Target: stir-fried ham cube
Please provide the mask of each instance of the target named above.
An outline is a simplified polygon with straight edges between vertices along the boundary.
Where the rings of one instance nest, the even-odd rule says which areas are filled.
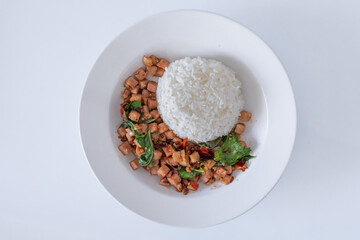
[[[122,95],[122,98],[125,99],[129,97],[131,93],[129,89],[125,89]]]
[[[179,175],[180,174],[175,173],[177,174],[172,174],[172,175],[167,177],[168,180],[170,184],[174,186],[177,190],[177,191],[181,191],[182,189],[181,179]]]
[[[223,184],[227,185],[231,183],[233,181],[234,177],[230,175],[227,175],[220,179],[220,180]]]
[[[134,110],[131,110],[130,114],[129,112],[129,117],[132,121],[137,122],[139,121],[140,117],[140,113]]]
[[[130,77],[126,79],[124,84],[126,88],[129,88],[130,90],[135,88],[138,84],[138,81],[132,77]]]
[[[162,148],[162,149],[164,152],[166,156],[167,157],[171,156],[173,154],[174,150],[174,149],[171,145],[167,145],[167,146]]]
[[[148,104],[149,110],[151,110],[157,108],[158,104],[158,103],[156,99],[150,99],[152,98],[148,99]]]
[[[139,85],[140,89],[144,89],[147,88],[148,80],[146,79],[142,80],[139,81]]]
[[[170,64],[168,60],[162,58],[161,60],[160,58],[160,60],[156,65],[161,68],[164,69],[170,65],[168,64]]]
[[[196,163],[200,160],[200,156],[198,152],[196,151],[195,151],[189,156],[190,158],[190,162],[192,163]]]
[[[155,93],[157,89],[157,83],[153,81],[149,81],[149,82],[147,86],[147,90],[151,92]]]
[[[161,116],[160,115],[158,111],[159,110],[152,110],[150,113],[152,117],[152,118],[157,119]]]
[[[157,174],[161,177],[159,178],[164,178],[169,172],[170,170],[166,165],[163,165],[158,169]]]
[[[227,173],[228,172],[224,169],[226,168],[220,167],[218,167],[216,173],[221,177],[225,177],[225,176]]]
[[[125,155],[129,154],[132,150],[132,148],[130,144],[128,143],[130,142],[125,142],[118,147],[121,152]]]
[[[239,120],[243,122],[247,122],[251,119],[252,115],[250,112],[246,111],[242,110],[244,111],[241,111],[239,118]]]
[[[159,130],[160,134],[165,132],[169,129],[167,125],[164,123],[162,123],[158,125]]]
[[[167,139],[173,139],[175,136],[174,132],[171,130],[169,130],[165,132],[165,135]]]
[[[242,134],[244,132],[245,128],[245,124],[241,123],[238,123],[235,128],[234,132],[238,134]]]
[[[130,96],[130,101],[141,101],[142,99],[142,95],[140,94],[132,94],[131,98]]]
[[[156,66],[152,66],[148,67],[147,65],[146,70],[146,72],[147,76],[151,76],[152,77],[156,74],[157,68]]]
[[[146,73],[144,69],[143,68],[139,68],[134,74],[135,76],[138,80],[142,80],[146,77]]]
[[[119,127],[117,131],[118,133],[121,138],[125,137],[127,132],[126,132],[125,128],[121,127],[120,128]]]
[[[138,161],[138,159],[135,159],[130,162],[130,166],[131,166],[133,170],[136,170],[141,167],[141,166]]]

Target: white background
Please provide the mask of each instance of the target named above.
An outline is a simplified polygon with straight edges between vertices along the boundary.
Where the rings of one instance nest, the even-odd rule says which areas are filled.
[[[8,1],[0,0],[0,239],[196,239],[360,239],[360,12],[360,1],[274,1],[264,0],[220,1],[216,0],[148,1]],[[265,40],[279,57],[288,73],[295,92],[298,114],[298,129],[294,150],[288,166],[276,187],[260,204],[242,216],[221,225],[204,229],[186,229],[164,226],[139,217],[123,207],[104,190],[90,169],[81,146],[78,122],[78,113],[81,93],[88,74],[96,59],[111,40],[127,27],[145,17],[156,13],[176,9],[204,9],[227,16],[247,26]],[[208,211],[217,212],[216,206]]]

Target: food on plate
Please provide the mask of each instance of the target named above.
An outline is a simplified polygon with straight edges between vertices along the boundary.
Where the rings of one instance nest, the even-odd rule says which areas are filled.
[[[246,163],[252,158],[251,150],[243,140],[242,135],[246,129],[245,123],[251,119],[252,114],[244,109],[244,101],[241,91],[241,82],[237,79],[233,70],[218,61],[199,57],[195,58],[185,58],[170,63],[167,59],[150,56],[144,56],[142,60],[145,66],[141,67],[124,81],[125,88],[122,94],[124,101],[120,109],[123,121],[117,131],[122,143],[118,149],[125,155],[132,153],[137,157],[130,162],[130,166],[134,171],[142,167],[153,175],[158,175],[162,186],[172,186],[178,191],[187,194],[189,190],[196,191],[199,186],[199,181],[205,184],[210,184],[216,181],[220,181],[226,185],[231,183],[234,178],[231,173],[236,170],[246,171],[247,167]]]

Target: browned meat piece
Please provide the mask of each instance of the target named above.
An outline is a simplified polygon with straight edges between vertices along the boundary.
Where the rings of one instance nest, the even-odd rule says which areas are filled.
[[[153,142],[155,143],[159,140],[160,134],[158,133],[152,133],[151,136]]]
[[[211,171],[213,170],[207,169],[201,174],[203,175],[210,179],[213,177],[214,173]]]
[[[155,65],[159,62],[159,60],[156,56],[152,55],[150,57],[152,61],[152,64]]]
[[[134,128],[137,130],[142,134],[146,132],[147,130],[147,124],[141,123],[143,124],[136,124],[135,123]]]
[[[165,142],[166,141],[166,137],[164,133],[163,133],[159,135],[159,140]]]
[[[134,110],[131,110],[129,114],[129,117],[132,121],[137,122],[138,122],[140,117],[140,113]]]
[[[245,124],[241,123],[240,123],[236,124],[236,126],[234,132],[238,134],[242,134],[244,132],[245,128]]]
[[[150,113],[152,117],[152,118],[156,119],[160,117],[160,115],[158,111],[159,110],[152,110]]]
[[[129,154],[132,150],[132,148],[130,144],[128,143],[130,142],[125,142],[123,143],[118,147],[121,152],[125,155]]]
[[[133,142],[135,138],[133,134],[127,133],[126,132],[126,137],[129,143],[132,143]]]
[[[175,136],[174,132],[171,130],[169,130],[165,132],[165,135],[167,139],[173,139]]]
[[[133,94],[137,94],[139,92],[140,88],[141,87],[137,86],[129,91]]]
[[[148,106],[144,105],[143,107],[142,105],[142,113],[146,114],[149,113],[149,110]]]
[[[157,174],[159,167],[160,166],[155,166],[151,168],[150,169],[150,175],[157,175]]]
[[[191,163],[195,163],[199,161],[200,160],[200,156],[198,152],[196,151],[195,151],[188,157],[190,157],[190,161]]]
[[[222,167],[218,167],[216,172],[219,176],[223,178],[223,176],[224,178],[227,173],[227,170],[226,172],[225,168]]]
[[[135,146],[141,147],[141,145],[137,142],[136,138],[133,142],[134,145],[135,143]]]
[[[223,184],[227,185],[231,183],[233,181],[234,177],[230,175],[227,175],[220,179],[220,180]]]
[[[167,146],[162,148],[162,149],[164,152],[166,156],[167,157],[171,156],[173,154],[174,150],[174,149],[171,145],[167,145]]]
[[[158,68],[154,76],[157,77],[162,77],[165,71],[164,69],[160,68]]]
[[[157,123],[154,122],[149,124],[149,128],[151,133],[158,132],[159,130]]]
[[[187,154],[186,155],[185,150],[182,150],[180,151],[181,155],[181,159],[180,163],[179,161],[180,165],[185,166],[190,166],[189,162],[189,158]]]
[[[169,60],[168,62],[167,60],[162,58],[161,60],[160,58],[160,60],[156,65],[161,68],[164,69],[169,66],[170,62],[169,64]]]
[[[160,117],[156,119],[155,122],[159,124],[163,122],[162,118]]]
[[[118,133],[121,138],[125,137],[127,132],[126,132],[125,128],[121,127],[120,128],[119,127],[117,131]]]
[[[242,141],[238,142],[242,145],[242,147],[246,148],[247,146],[246,142]]]
[[[148,106],[150,110],[157,108],[157,106],[158,104],[156,99],[148,99]]]
[[[209,178],[204,175],[203,174],[200,178],[201,182],[204,182],[202,183],[207,184],[209,182],[210,178]]]
[[[152,66],[148,67],[147,65],[146,70],[146,72],[147,76],[151,76],[151,77],[155,75],[157,70],[157,67],[156,66]]]
[[[138,84],[138,81],[134,79],[134,78],[130,76],[131,77],[129,77],[125,80],[124,85],[125,87],[130,89],[130,90],[135,88]]]
[[[148,80],[146,79],[139,81],[139,85],[140,89],[144,89],[147,88]]]
[[[221,177],[216,173],[214,173],[214,179],[217,181],[221,179]]]
[[[170,170],[166,165],[162,165],[158,170],[157,174],[163,179],[169,172]]]
[[[172,176],[168,177],[167,178],[170,184],[174,186],[175,187],[177,191],[181,192],[182,190],[181,178],[180,177],[178,174],[172,174]]]
[[[157,89],[157,83],[153,81],[149,81],[149,82],[147,86],[147,90],[151,92],[155,93]]]
[[[154,150],[153,156],[153,160],[156,161],[160,160],[162,156],[162,152],[158,150]]]
[[[228,167],[224,167],[227,172],[227,174],[231,175],[232,173],[232,166],[226,166]]]
[[[141,166],[138,161],[138,159],[135,159],[130,162],[130,166],[131,166],[133,170],[136,170],[141,167]]]
[[[160,180],[160,184],[167,187],[168,186],[170,186],[170,184],[166,178]]]
[[[149,98],[150,96],[150,92],[146,89],[144,89],[141,94],[143,98],[144,97]]]
[[[174,143],[178,144],[182,143],[182,139],[178,137],[174,137],[176,138],[172,138],[174,139],[172,140]]]
[[[207,169],[211,169],[216,163],[214,160],[207,160],[204,164],[204,165]]]
[[[125,99],[129,97],[131,92],[130,91],[129,89],[125,89],[122,95],[122,98]]]
[[[142,100],[141,95],[142,94],[132,94],[131,99],[130,97],[130,101],[141,101]]]
[[[152,66],[153,65],[153,61],[152,61],[151,57],[146,57],[144,54],[143,58],[143,62],[145,66]]]
[[[134,74],[137,79],[139,80],[143,80],[145,78],[146,74],[145,70],[143,68],[139,68],[135,73],[136,74]]]
[[[167,125],[164,123],[160,123],[158,126],[160,134],[165,132],[169,129]]]
[[[174,162],[178,164],[180,164],[180,163],[182,160],[181,156],[181,152],[179,151],[175,151],[174,153],[173,151],[172,157]]]
[[[144,149],[142,147],[138,146],[136,146],[135,155],[139,157],[144,153]]]
[[[169,163],[169,165],[173,166],[177,166],[178,165],[177,161],[176,163],[173,157],[169,157],[168,159]]]
[[[249,112],[245,111],[241,111],[239,118],[240,121],[247,122],[251,119],[252,114]]]

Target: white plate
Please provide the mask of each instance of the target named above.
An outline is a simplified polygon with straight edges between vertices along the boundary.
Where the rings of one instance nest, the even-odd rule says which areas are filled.
[[[158,14],[145,19],[120,34],[103,52],[92,69],[83,92],[80,113],[80,126],[83,145],[88,160],[96,176],[107,190],[123,205],[134,212],[149,219],[166,224],[193,227],[201,227],[219,224],[242,214],[259,202],[275,185],[285,168],[292,150],[296,129],[296,109],[292,89],[285,71],[278,59],[269,47],[257,36],[242,25],[224,17],[210,13],[195,11],[176,11]],[[247,109],[253,113],[253,122],[247,125],[246,137],[256,156],[245,173],[237,171],[233,183],[227,186],[217,183],[212,186],[200,184],[200,189],[185,196],[172,188],[168,189],[160,185],[158,176],[151,176],[143,168],[133,172],[128,163],[134,156],[124,157],[117,148],[120,143],[116,131],[121,122],[120,106],[124,80],[142,65],[141,59],[144,54],[153,54],[171,61],[187,56],[200,56],[220,60],[237,72],[238,78],[242,80]]]

